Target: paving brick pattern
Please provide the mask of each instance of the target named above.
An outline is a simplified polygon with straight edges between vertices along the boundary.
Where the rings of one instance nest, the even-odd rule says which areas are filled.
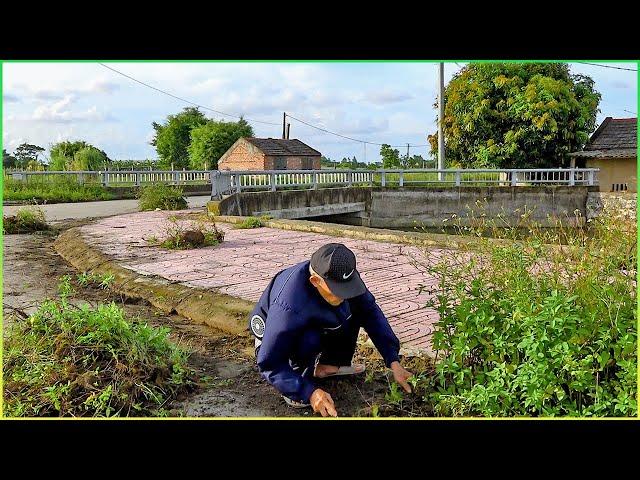
[[[225,241],[217,246],[190,250],[172,251],[150,246],[145,240],[151,237],[164,238],[168,216],[190,214],[194,211],[175,212],[144,212],[110,217],[82,227],[82,235],[105,254],[119,262],[122,266],[145,275],[156,275],[187,286],[215,289],[223,293],[256,302],[272,277],[283,268],[308,259],[315,250],[325,243],[340,242],[353,250],[357,258],[357,267],[365,283],[376,298],[403,346],[432,353],[431,334],[438,317],[437,312],[424,306],[430,295],[426,292],[419,292],[420,286],[432,286],[436,280],[424,272],[418,265],[434,261],[443,252],[438,249],[424,250],[413,246],[337,237],[325,235],[268,228],[236,229],[231,225],[222,223],[217,226],[225,232]]]

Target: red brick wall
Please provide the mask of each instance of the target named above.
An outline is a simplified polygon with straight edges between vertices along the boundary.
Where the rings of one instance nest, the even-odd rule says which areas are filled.
[[[219,170],[265,170],[265,155],[258,149],[247,142],[241,141],[243,142],[238,143],[228,155],[219,162],[218,167]]]
[[[307,168],[303,168],[303,159],[313,158],[313,162],[312,169],[320,169],[321,165],[320,156],[313,157],[309,157],[289,156],[287,159],[287,169],[292,170],[302,170]],[[265,170],[275,170],[274,164],[277,157],[271,156],[265,156]]]

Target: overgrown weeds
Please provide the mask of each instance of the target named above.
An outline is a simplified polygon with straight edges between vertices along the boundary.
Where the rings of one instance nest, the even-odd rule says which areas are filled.
[[[637,228],[633,222],[605,213],[586,222],[577,211],[571,227],[559,222],[554,229],[543,228],[530,221],[526,211],[517,225],[506,226],[482,216],[465,225],[458,223],[460,233],[478,237],[473,247],[462,246],[458,251],[444,251],[434,263],[421,266],[438,280],[435,286],[424,288],[433,294],[429,305],[441,314],[432,340],[437,359],[435,374],[422,377],[417,384],[424,390],[423,400],[432,405],[436,416],[637,416],[637,330],[636,310]],[[487,231],[508,241],[497,242],[485,236]],[[520,235],[523,226],[527,229],[527,236]]]
[[[17,210],[16,215],[3,217],[3,234],[18,234],[42,231],[48,231],[52,229],[50,225],[46,221],[45,215],[42,209],[35,205],[31,205]]]
[[[140,416],[166,416],[168,412],[165,407],[180,394],[196,389],[195,374],[187,365],[188,353],[168,340],[169,329],[152,327],[142,322],[126,318],[124,311],[115,304],[101,304],[94,308],[87,305],[77,307],[67,302],[67,296],[73,292],[69,276],[60,283],[60,299],[44,301],[32,316],[11,326],[5,338],[4,349],[4,402],[5,414],[10,417],[53,416],[88,417]]]
[[[169,249],[187,249],[214,246],[224,241],[224,231],[218,229],[214,222],[200,220],[187,222],[182,222],[175,216],[170,216],[167,221],[162,239],[155,237],[148,238],[147,241],[150,245],[159,246]]]

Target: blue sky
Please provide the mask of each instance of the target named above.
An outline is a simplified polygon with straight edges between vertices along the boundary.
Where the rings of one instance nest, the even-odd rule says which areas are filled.
[[[437,64],[424,63],[150,63],[107,63],[105,64],[141,81],[209,108],[277,124],[269,125],[252,122],[256,136],[280,138],[283,111],[315,125],[355,138],[377,143],[426,145],[426,135],[436,131],[434,103],[437,90]],[[188,105],[121,76],[96,63],[3,63],[3,147],[11,152],[21,143],[28,142],[45,147],[62,140],[85,140],[105,150],[112,159],[133,159],[156,158],[155,149],[149,145],[153,133],[152,121],[162,123],[168,114],[176,113]],[[637,117],[637,73],[582,64],[571,63],[571,72],[591,75],[602,95],[598,123],[607,116],[622,117]],[[291,120],[291,138],[298,138],[333,159],[356,156],[360,161],[364,160],[365,150],[361,144],[327,134]],[[379,160],[379,147],[366,145],[366,161]],[[445,67],[445,82],[464,64],[447,63]],[[410,148],[410,154],[428,155],[428,146]],[[231,120],[207,110],[202,111],[210,118]],[[613,66],[637,68],[636,64],[609,63]],[[398,149],[405,154],[406,147]]]

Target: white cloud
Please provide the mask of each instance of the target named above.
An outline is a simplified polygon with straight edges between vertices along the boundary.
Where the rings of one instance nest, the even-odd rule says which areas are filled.
[[[63,99],[51,104],[40,105],[36,108],[30,118],[35,121],[49,123],[68,123],[85,121],[100,122],[114,121],[115,120],[110,114],[98,111],[98,107],[94,105],[83,111],[73,111],[69,108],[75,100],[74,95],[66,95]]]
[[[3,101],[4,103],[15,102],[19,102],[20,100],[18,96],[9,94],[4,94],[3,97]]]
[[[413,94],[398,92],[394,92],[387,90],[383,90],[379,91],[371,91],[366,93],[363,97],[364,100],[377,105],[384,105],[388,104],[401,102],[415,98]]]

